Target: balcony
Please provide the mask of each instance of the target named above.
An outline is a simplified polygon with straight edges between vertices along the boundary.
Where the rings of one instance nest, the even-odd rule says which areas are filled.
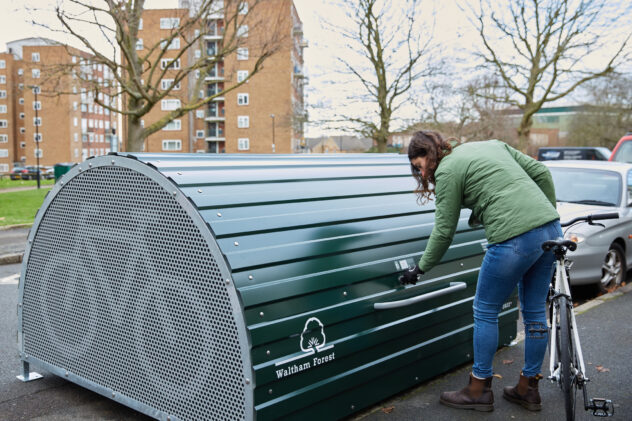
[[[208,73],[205,77],[205,81],[210,82],[224,81],[224,69],[221,69],[218,71],[214,69],[212,71]]]
[[[214,142],[225,141],[225,136],[224,138],[223,130],[220,128],[209,128],[206,133],[205,141],[210,142]]]
[[[225,121],[225,116],[224,109],[221,109],[219,112],[215,109],[210,109],[210,108],[206,110],[205,120],[211,122],[216,122]]]

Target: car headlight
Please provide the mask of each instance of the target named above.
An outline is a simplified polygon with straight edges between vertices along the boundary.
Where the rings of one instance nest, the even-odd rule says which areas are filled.
[[[585,236],[582,234],[570,232],[568,233],[566,233],[564,237],[566,240],[570,240],[578,244],[584,241],[585,240]]]

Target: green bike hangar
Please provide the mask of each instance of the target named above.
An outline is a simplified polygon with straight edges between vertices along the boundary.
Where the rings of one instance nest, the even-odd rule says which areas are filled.
[[[50,189],[28,238],[19,287],[18,338],[24,378],[35,379],[32,364],[159,420],[224,420],[339,419],[471,360],[473,323],[472,301],[485,247],[483,230],[468,226],[469,210],[463,209],[454,241],[441,262],[415,286],[399,286],[397,275],[420,258],[433,226],[434,203],[420,206],[412,192],[415,186],[406,155],[390,154],[303,155],[115,154],[91,158],[73,167]],[[499,324],[500,344],[507,344],[516,337],[517,299],[515,295],[504,305]]]

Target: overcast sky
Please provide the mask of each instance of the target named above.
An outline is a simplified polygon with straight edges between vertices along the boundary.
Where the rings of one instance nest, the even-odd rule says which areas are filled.
[[[335,84],[338,76],[331,71],[335,64],[337,55],[344,56],[346,52],[342,38],[337,34],[324,30],[322,23],[325,16],[330,23],[345,24],[342,14],[321,0],[293,0],[304,26],[304,37],[310,45],[305,51],[305,72],[309,78],[309,85],[306,91],[306,101],[310,119],[316,123],[331,117],[333,110],[341,110],[350,106],[340,85]],[[433,23],[435,27],[434,34],[434,41],[443,45],[440,53],[452,55],[474,49],[478,38],[464,14],[457,6],[455,0],[424,0],[423,5],[423,14],[417,16],[416,20],[423,24]],[[0,50],[5,50],[4,45],[7,41],[36,36],[43,36],[74,45],[79,46],[76,42],[44,30],[29,23],[34,17],[40,22],[55,24],[57,20],[51,10],[58,0],[24,0],[18,1],[0,0]],[[338,130],[328,129],[321,124],[307,124],[306,138],[325,134],[340,134]],[[177,6],[178,0],[146,0],[146,8],[171,8]],[[403,109],[401,117],[405,120],[413,120],[419,116],[418,111],[413,105]],[[29,7],[48,9],[48,13],[34,14],[25,9]],[[628,0],[613,0],[608,3],[615,8],[617,4],[629,6]],[[476,69],[467,69],[467,60],[464,69],[464,77]],[[394,5],[398,5],[398,0],[393,0]]]

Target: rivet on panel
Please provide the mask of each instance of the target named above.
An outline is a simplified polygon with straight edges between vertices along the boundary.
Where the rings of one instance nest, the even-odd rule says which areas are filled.
[[[268,394],[271,394],[269,395],[273,394],[273,390],[271,389],[269,389],[268,392]]]
[[[245,382],[246,384],[250,384],[250,379],[249,378],[245,378]]]
[[[419,381],[419,377],[415,377],[415,381]]]
[[[78,167],[78,171],[81,172],[82,171],[82,167]]]
[[[22,307],[22,303],[20,303],[19,302],[18,307]]]
[[[115,164],[115,160],[111,160],[111,164],[115,165],[113,164]]]
[[[114,397],[116,396],[114,392],[112,394],[112,398],[116,398]]]
[[[463,261],[462,263],[461,261],[460,266],[463,267],[464,265]]]
[[[182,172],[177,172],[177,175],[182,175]]]
[[[225,281],[226,285],[229,285],[230,283],[230,279],[226,279]]]
[[[264,317],[264,312],[260,312],[259,315],[260,317]]]
[[[254,279],[253,275],[249,275],[248,278],[249,280],[253,280]]]
[[[271,354],[270,350],[267,350],[266,352],[266,356],[267,354],[268,356],[271,355]]]
[[[65,373],[66,378],[67,377],[69,376],[69,372],[67,370]]]
[[[345,297],[348,295],[347,291],[344,291],[343,293],[343,297],[344,295]]]
[[[198,193],[202,193],[202,190],[200,189],[198,189]]]
[[[172,195],[173,193],[173,196],[175,196],[177,195],[177,191],[173,191]]]
[[[467,358],[470,358],[471,356],[468,352],[466,355]]]
[[[222,214],[218,212],[217,215],[218,217],[222,217]]]
[[[352,405],[350,406],[351,410],[355,410],[355,405]]]
[[[239,246],[239,244],[236,240],[234,243],[235,246]]]
[[[93,167],[92,166],[92,163],[89,163],[89,168]]]

